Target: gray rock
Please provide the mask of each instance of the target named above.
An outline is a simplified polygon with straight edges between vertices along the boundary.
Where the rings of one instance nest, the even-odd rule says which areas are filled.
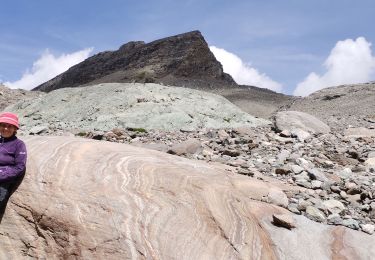
[[[307,207],[312,205],[313,204],[309,201],[307,201],[302,199],[300,200],[299,200],[298,204],[297,209],[301,211],[305,211]]]
[[[301,167],[305,169],[307,169],[313,165],[311,162],[303,158],[297,158],[296,161],[297,164]]]
[[[352,172],[350,168],[344,168],[342,171],[338,172],[338,175],[343,179],[347,179],[352,176]]]
[[[296,137],[300,142],[304,142],[312,138],[311,134],[308,132],[301,129],[292,129],[291,132],[292,137]]]
[[[171,154],[181,155],[186,154],[194,154],[198,152],[201,148],[201,143],[199,140],[195,139],[191,139],[184,141],[184,142],[173,145],[167,152]]]
[[[318,180],[322,182],[328,181],[328,179],[322,171],[316,168],[312,168],[314,169],[308,169],[308,174],[311,180]]]
[[[326,191],[327,192],[331,190],[331,186],[335,184],[336,183],[330,180],[326,181],[325,180],[322,184],[322,189]]]
[[[218,136],[221,141],[222,141],[226,140],[230,138],[229,134],[224,130],[220,129],[218,132]]]
[[[348,190],[357,188],[357,184],[351,181],[347,181],[346,183],[345,181],[345,188]],[[352,193],[351,195],[353,195]]]
[[[362,231],[365,231],[363,232],[367,233],[371,235],[375,232],[375,225],[369,224],[362,224],[361,226],[360,224]]]
[[[291,136],[291,132],[288,130],[283,130],[280,132],[280,136],[283,137],[290,137]]]
[[[50,128],[46,125],[37,125],[39,126],[35,126],[30,129],[29,128],[29,132],[31,135],[35,135],[33,134],[37,135],[40,134],[44,132],[47,132],[49,129]]]
[[[367,159],[365,162],[366,167],[366,171],[371,173],[375,173],[375,157],[374,157]]]
[[[283,151],[282,149],[278,155],[277,154],[277,159],[279,163],[284,163],[286,159],[288,159],[290,155],[290,151],[283,149]]]
[[[326,218],[323,212],[313,206],[307,206],[306,209],[306,216],[311,219],[318,222],[323,222],[327,219]]]
[[[288,130],[291,132],[295,129],[300,129],[306,132],[311,133],[330,133],[330,127],[317,118],[309,114],[303,112],[293,111],[283,111],[277,113],[275,119],[275,126],[279,131]]]
[[[303,168],[298,165],[292,165],[291,168],[292,172],[296,174],[302,173],[301,172],[305,169]]]
[[[373,151],[371,152],[368,153],[368,158],[375,158],[375,151]]]
[[[254,176],[254,172],[253,172],[248,169],[241,168],[238,170],[238,174],[250,176]]]
[[[288,199],[286,195],[282,190],[278,189],[271,188],[267,196],[267,199],[269,203],[284,207],[286,208],[288,205]]]
[[[213,150],[208,148],[204,148],[202,151],[202,155],[206,157],[212,157],[210,156],[214,155],[214,151]]]
[[[335,185],[331,185],[330,188],[331,191],[339,194],[341,193],[341,188],[339,186]]]
[[[361,198],[360,194],[356,194],[354,195],[347,195],[349,196],[345,199],[348,201],[352,204],[355,205],[360,202],[361,202]]]
[[[350,218],[348,219],[344,219],[342,223],[345,226],[352,229],[358,230],[360,227],[358,221],[354,219]]]
[[[330,224],[337,225],[341,225],[343,221],[339,214],[335,213],[334,214],[330,214],[327,218],[327,222]]]
[[[322,181],[317,180],[313,180],[312,182],[311,180],[311,188],[314,189],[320,189],[322,186]]]
[[[346,192],[344,191],[340,191],[340,193],[339,193],[341,197],[341,198],[346,199],[348,198],[348,196]]]
[[[296,179],[295,182],[296,185],[307,188],[308,189],[310,189],[312,187],[311,182],[308,181],[303,179]]]
[[[327,201],[324,201],[323,203],[327,208],[330,213],[335,214],[339,214],[346,209],[345,205],[339,201],[337,200],[331,199]]]
[[[290,203],[287,208],[288,208],[288,210],[294,213],[300,215],[301,213],[299,209],[298,211],[298,204],[294,203]]]

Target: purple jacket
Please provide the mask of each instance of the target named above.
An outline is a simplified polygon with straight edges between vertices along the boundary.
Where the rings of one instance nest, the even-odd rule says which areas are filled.
[[[25,173],[27,156],[26,147],[23,141],[19,139],[15,136],[8,138],[0,138],[0,183],[3,182],[9,181],[18,177]]]

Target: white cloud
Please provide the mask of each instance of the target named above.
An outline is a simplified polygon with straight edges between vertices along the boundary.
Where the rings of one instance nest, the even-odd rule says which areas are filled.
[[[256,69],[251,67],[250,64],[245,63],[236,55],[225,50],[214,46],[210,46],[210,49],[218,61],[222,64],[224,72],[230,74],[236,82],[239,84],[255,86],[270,89],[274,91],[280,92],[283,86],[277,82],[276,82],[271,79],[265,74],[260,72]]]
[[[375,74],[375,58],[372,54],[371,49],[371,43],[367,42],[365,38],[360,37],[355,40],[349,39],[342,41],[338,41],[323,65],[328,70],[321,76],[313,72],[308,75],[303,82],[299,83],[294,91],[294,95],[305,96],[310,94],[318,90],[331,86],[335,86],[345,84],[352,84],[366,82],[370,81]]]
[[[91,48],[87,48],[70,54],[63,54],[57,58],[47,50],[44,52],[38,60],[34,62],[31,71],[27,70],[19,80],[12,82],[4,82],[4,85],[14,89],[18,88],[25,89],[29,90],[47,81],[64,72],[74,65],[88,58],[93,49]]]

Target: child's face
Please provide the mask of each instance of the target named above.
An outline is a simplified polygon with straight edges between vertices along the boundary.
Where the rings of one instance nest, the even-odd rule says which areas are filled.
[[[5,138],[7,138],[13,136],[17,130],[17,128],[13,125],[6,123],[0,123],[0,135]]]

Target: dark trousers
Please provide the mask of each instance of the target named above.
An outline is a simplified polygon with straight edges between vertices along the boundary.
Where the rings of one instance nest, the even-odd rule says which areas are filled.
[[[21,183],[24,177],[24,174],[23,174],[12,180],[4,182],[0,182],[0,224],[6,209],[7,203],[10,197],[13,193],[18,187]]]

